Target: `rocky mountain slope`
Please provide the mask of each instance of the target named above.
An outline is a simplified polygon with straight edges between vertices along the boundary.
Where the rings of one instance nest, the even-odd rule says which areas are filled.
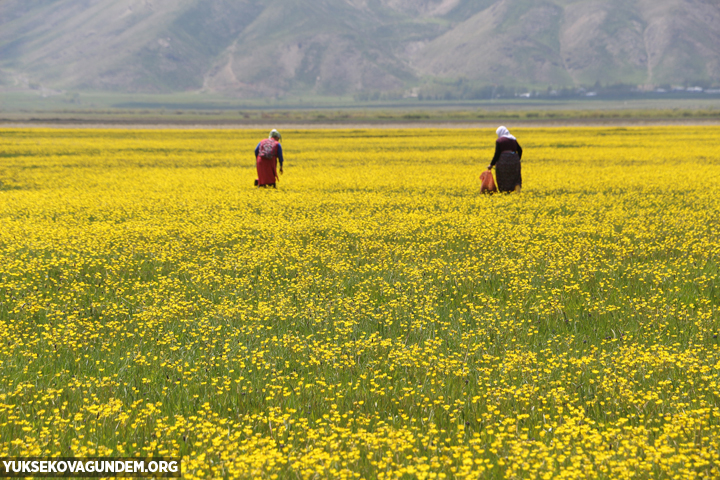
[[[404,89],[433,80],[462,79],[489,84],[573,86],[598,82],[651,85],[720,81],[720,3],[713,0],[36,0],[0,0],[0,84],[36,84],[50,88],[158,92],[201,90],[243,96],[267,96],[306,93],[333,95],[371,90],[380,91]]]

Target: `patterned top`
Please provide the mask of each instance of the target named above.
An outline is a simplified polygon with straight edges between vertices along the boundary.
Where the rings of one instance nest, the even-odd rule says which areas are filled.
[[[281,144],[278,143],[277,148],[277,156],[281,167],[283,166],[284,158],[283,159],[283,154]],[[259,154],[260,143],[257,144],[255,151],[255,156],[256,158],[260,155]]]

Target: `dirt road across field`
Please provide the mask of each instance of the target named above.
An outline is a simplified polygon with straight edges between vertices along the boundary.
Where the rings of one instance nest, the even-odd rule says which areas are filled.
[[[106,123],[88,122],[10,122],[0,123],[0,128],[114,129],[217,129],[240,130],[264,130],[274,128],[281,130],[349,129],[495,129],[498,125],[503,124],[517,128],[551,128],[574,127],[628,127],[661,126],[720,126],[720,120],[714,119],[660,119],[656,120],[594,119],[585,121],[574,119],[569,121],[532,122],[507,120],[496,122],[491,122],[399,123],[281,123],[244,124],[204,123],[120,123],[110,122]]]

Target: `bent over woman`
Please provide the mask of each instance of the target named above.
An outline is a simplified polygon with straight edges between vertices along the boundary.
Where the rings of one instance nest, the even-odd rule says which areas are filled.
[[[495,154],[488,169],[496,168],[496,176],[498,191],[503,192],[520,191],[522,184],[521,165],[522,149],[514,136],[512,136],[506,127],[501,126],[496,130],[497,136]]]
[[[284,162],[282,149],[280,142],[282,138],[280,134],[277,130],[273,129],[270,133],[269,138],[262,140],[257,146],[255,150],[256,164],[258,178],[254,181],[256,186],[267,186],[276,187],[276,182],[278,178],[276,167],[279,160],[280,167],[280,173],[283,174],[283,162]]]

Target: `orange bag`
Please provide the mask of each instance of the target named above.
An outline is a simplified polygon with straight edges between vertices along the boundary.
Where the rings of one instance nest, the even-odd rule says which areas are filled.
[[[497,192],[497,188],[495,182],[492,172],[490,170],[486,170],[480,175],[481,185],[481,193],[492,193]]]

